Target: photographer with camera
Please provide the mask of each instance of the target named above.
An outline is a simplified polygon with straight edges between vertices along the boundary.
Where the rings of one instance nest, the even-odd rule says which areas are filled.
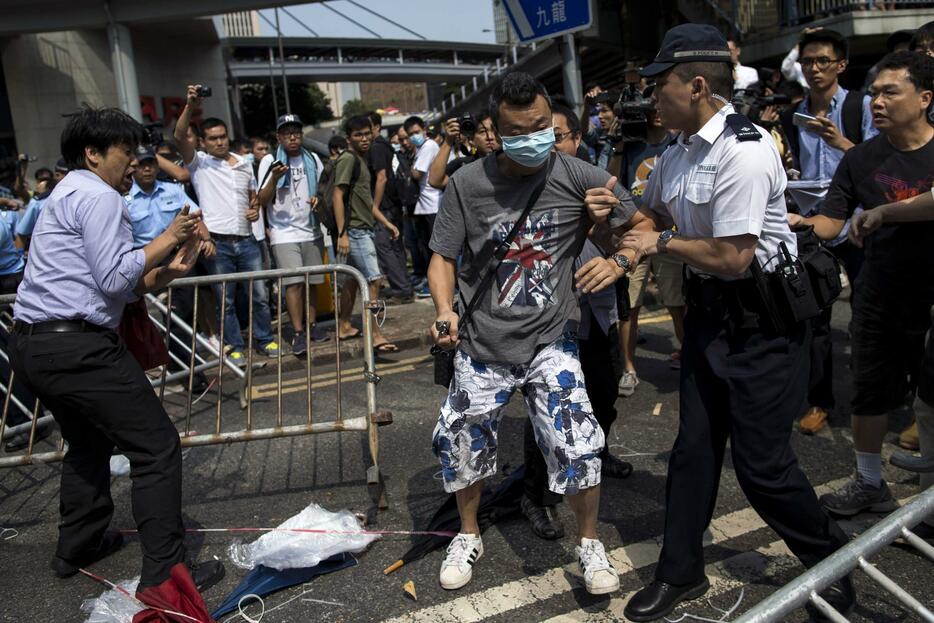
[[[490,115],[484,113],[475,118],[467,112],[459,118],[453,117],[445,121],[445,139],[429,170],[429,184],[441,190],[445,189],[451,175],[464,165],[495,151],[500,147]],[[459,157],[452,158],[452,153],[460,153]]]
[[[849,48],[846,38],[833,30],[821,29],[804,33],[799,43],[801,67],[811,91],[796,107],[789,107],[781,116],[781,122],[795,168],[800,171],[800,179],[826,185],[833,177],[843,157],[852,147],[877,135],[878,131],[873,127],[869,96],[857,91],[849,91],[839,85],[839,77],[847,69]],[[809,408],[799,422],[799,429],[806,434],[815,434],[825,426],[830,412],[834,408],[831,327],[832,307],[827,307],[813,322],[812,363],[808,398]],[[863,251],[847,242],[848,221],[838,236],[824,244],[842,262],[851,284],[856,283],[863,261]],[[798,204],[802,215],[807,216],[818,213],[820,202],[812,206]]]
[[[203,120],[200,130],[205,151],[198,151],[188,137],[189,122],[194,108],[200,106],[201,98],[210,95],[210,90],[197,85],[188,85],[186,105],[176,123],[174,137],[191,176],[193,186],[199,198],[204,221],[216,248],[215,256],[206,261],[211,274],[223,274],[263,270],[263,254],[252,225],[262,217],[256,199],[256,182],[251,164],[241,156],[231,152],[226,122],[216,118]],[[257,353],[270,357],[278,356],[280,346],[274,341],[266,283],[260,278],[252,281],[253,293],[253,331]],[[235,297],[238,282],[228,282],[224,292],[219,284],[214,287],[215,299],[226,298],[223,342],[233,348],[228,357],[238,363],[245,363],[244,344],[237,315]]]
[[[618,169],[618,161],[614,162],[614,151],[619,140],[617,136],[617,113],[613,106],[619,99],[619,93],[605,91],[599,86],[595,86],[585,95],[585,105],[580,120],[583,131],[582,139],[585,144],[594,150],[595,154],[594,163],[600,168],[612,173]],[[596,107],[600,127],[591,127],[590,117],[589,113],[592,107]]]

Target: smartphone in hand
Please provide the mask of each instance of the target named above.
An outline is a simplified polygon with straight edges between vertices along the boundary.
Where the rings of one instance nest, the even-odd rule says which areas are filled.
[[[793,116],[793,125],[798,126],[796,127],[806,128],[809,122],[817,121],[817,118],[815,116],[807,115],[799,112],[795,112]]]

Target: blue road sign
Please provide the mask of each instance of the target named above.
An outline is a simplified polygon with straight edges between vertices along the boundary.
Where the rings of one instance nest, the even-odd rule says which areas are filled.
[[[591,0],[503,0],[503,4],[511,21],[513,27],[521,42],[529,42],[558,36],[590,27],[592,23]]]

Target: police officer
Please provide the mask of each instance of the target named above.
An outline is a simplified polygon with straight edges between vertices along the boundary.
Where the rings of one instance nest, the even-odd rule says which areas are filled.
[[[133,175],[133,183],[129,193],[125,196],[132,226],[133,249],[143,248],[166,230],[185,205],[194,210],[199,207],[187,196],[183,185],[159,179],[159,165],[154,151],[150,145],[140,145],[136,151],[137,167]],[[180,288],[173,291],[173,315],[190,325],[192,320],[194,288]],[[170,350],[182,361],[189,362],[190,352],[180,344],[191,344],[191,337],[173,322],[173,334],[179,339],[170,341]],[[192,393],[199,394],[207,389],[208,383],[203,373],[197,372],[193,378]],[[202,253],[207,257],[212,257],[216,249],[206,229],[202,227],[202,237],[207,238],[202,245]],[[174,370],[180,368],[173,360],[169,366]],[[183,381],[187,388],[187,377]]]
[[[726,441],[731,438],[732,461],[738,481],[752,506],[806,566],[811,567],[847,542],[846,535],[821,509],[812,487],[799,466],[789,442],[793,423],[808,388],[809,338],[807,323],[789,321],[779,330],[749,269],[757,260],[766,272],[774,269],[772,259],[782,242],[794,256],[796,239],[787,226],[784,194],[786,177],[777,149],[768,132],[736,113],[729,103],[733,82],[729,46],[718,30],[710,25],[684,24],[669,30],[653,63],[644,68],[641,75],[656,79],[654,97],[665,124],[681,133],[661,157],[646,187],[642,205],[662,231],[631,230],[622,243],[636,250],[639,260],[654,254],[669,254],[687,263],[687,301],[682,358],[679,433],[669,461],[664,539],[655,581],[635,594],[625,608],[625,616],[632,621],[649,621],[669,614],[680,601],[701,597],[710,586],[704,572],[702,536],[713,515]],[[853,587],[847,577],[831,586],[822,596],[839,610],[847,611],[854,603]]]

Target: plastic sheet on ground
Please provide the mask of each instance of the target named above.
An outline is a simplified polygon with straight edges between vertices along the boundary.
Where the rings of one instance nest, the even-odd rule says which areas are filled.
[[[81,606],[81,611],[89,615],[85,623],[132,623],[133,616],[145,608],[142,604],[116,589],[109,589],[99,597],[85,600]],[[118,583],[118,586],[134,596],[140,577]]]
[[[235,542],[229,547],[228,554],[234,564],[244,569],[251,569],[260,564],[278,570],[286,569],[314,567],[323,560],[344,552],[361,552],[378,537],[372,534],[346,534],[364,530],[360,522],[350,511],[329,512],[313,502],[301,512],[279,525],[278,529],[303,529],[336,531],[344,534],[328,534],[281,531],[268,532],[249,544]]]

